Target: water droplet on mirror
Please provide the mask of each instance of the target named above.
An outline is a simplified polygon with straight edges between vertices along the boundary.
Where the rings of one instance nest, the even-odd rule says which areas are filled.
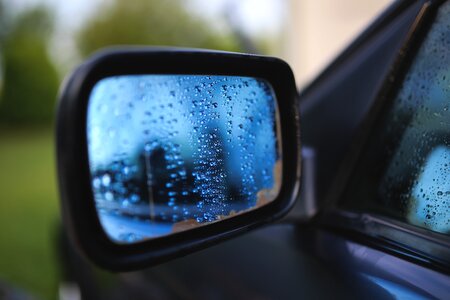
[[[109,174],[104,174],[102,177],[102,184],[107,187],[111,182],[111,178]]]
[[[109,201],[113,201],[114,200],[114,196],[111,192],[107,192],[103,195],[105,196],[105,200]]]
[[[96,189],[100,188],[101,184],[101,180],[97,177],[95,177],[92,182],[94,188]]]
[[[127,166],[125,166],[122,171],[124,175],[128,175],[130,172],[130,168]]]
[[[130,202],[134,203],[133,204],[138,202],[140,201],[140,197],[138,195],[134,194],[132,194],[130,198]]]

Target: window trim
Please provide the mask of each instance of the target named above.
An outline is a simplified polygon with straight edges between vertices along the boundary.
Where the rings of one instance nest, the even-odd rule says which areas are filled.
[[[443,234],[430,231],[429,230],[383,216],[367,213],[360,213],[337,209],[322,215],[319,226],[334,232],[344,235],[349,238],[367,245],[374,248],[423,266],[446,274],[450,274],[450,238]]]

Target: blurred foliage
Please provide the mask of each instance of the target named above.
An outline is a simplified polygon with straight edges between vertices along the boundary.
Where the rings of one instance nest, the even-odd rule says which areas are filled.
[[[22,13],[12,23],[4,36],[2,44],[2,56],[3,80],[0,104],[0,122],[14,125],[25,124],[47,123],[53,119],[55,101],[59,80],[57,72],[50,59],[47,47],[51,31],[51,17],[45,8],[39,7]]]
[[[5,6],[3,2],[3,1],[0,0],[0,50],[3,43],[4,38],[7,27],[7,21],[6,23],[7,16],[5,12]]]
[[[53,119],[55,102],[59,80],[57,72],[48,53],[48,47],[52,30],[52,16],[47,8],[39,7],[27,10],[16,16],[10,13],[7,6],[0,0],[0,65],[2,69],[0,89],[0,124],[19,125],[48,123]],[[179,0],[136,0],[132,2],[125,0],[112,0],[102,4],[97,13],[85,23],[76,35],[76,44],[82,57],[86,57],[97,49],[112,45],[137,44],[205,48],[233,51],[242,51],[240,39],[234,33],[217,31],[207,21],[186,8],[186,3]]]
[[[18,289],[38,297],[37,299],[56,299],[59,273],[57,262],[57,238],[59,219],[56,184],[53,136],[52,130],[42,128],[36,129],[28,128],[10,130],[0,127],[0,238],[2,242],[0,248],[0,288],[6,286]],[[34,298],[18,298],[13,299],[36,299]]]
[[[240,51],[239,43],[233,34],[225,33],[219,33],[210,26],[207,21],[189,12],[180,0],[136,0],[131,2],[126,0],[114,0],[106,7],[102,8],[103,11],[91,18],[81,30],[77,37],[77,42],[81,55],[85,57],[94,51],[105,46],[130,44],[176,46],[216,49],[232,51]]]

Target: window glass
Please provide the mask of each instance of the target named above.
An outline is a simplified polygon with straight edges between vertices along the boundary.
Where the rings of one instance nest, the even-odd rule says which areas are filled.
[[[450,1],[441,6],[435,21],[417,54],[398,93],[370,138],[346,193],[342,204],[345,208],[382,214],[441,233],[450,234],[450,59]]]

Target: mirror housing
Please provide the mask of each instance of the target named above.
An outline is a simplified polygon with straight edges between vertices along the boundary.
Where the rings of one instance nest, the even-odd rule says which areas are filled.
[[[99,266],[111,270],[121,271],[138,269],[181,256],[245,232],[258,226],[279,219],[289,211],[297,197],[299,191],[300,175],[300,146],[297,92],[292,71],[286,63],[275,58],[233,53],[186,49],[129,48],[104,51],[95,55],[76,69],[66,82],[61,92],[57,116],[57,158],[59,186],[64,225],[83,253]],[[265,81],[271,86],[277,102],[279,131],[281,136],[282,180],[278,195],[269,203],[252,210],[184,231],[180,231],[131,244],[116,243],[105,233],[98,216],[92,185],[92,174],[90,169],[87,133],[88,109],[89,99],[94,86],[104,78],[127,75],[152,75],[174,75],[237,76],[257,78]]]

